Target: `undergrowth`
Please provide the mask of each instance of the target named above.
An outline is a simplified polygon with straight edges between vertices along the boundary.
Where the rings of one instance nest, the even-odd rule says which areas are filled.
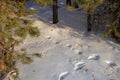
[[[32,37],[38,37],[40,34],[40,32],[38,28],[37,27],[33,27],[30,25],[34,22],[33,21],[26,18],[28,14],[29,15],[30,15],[36,12],[28,10],[26,10],[25,7],[26,0],[17,1],[15,0],[1,0],[0,3],[0,7],[1,5],[0,10],[0,80],[4,79],[11,71],[14,71],[17,75],[18,71],[15,66],[17,61],[21,61],[22,63],[27,64],[31,63],[33,61],[31,57],[25,53],[25,50],[23,50],[23,53],[20,53],[14,50],[14,47],[23,41],[27,36],[28,35],[30,35]],[[14,77],[16,78],[15,75]]]

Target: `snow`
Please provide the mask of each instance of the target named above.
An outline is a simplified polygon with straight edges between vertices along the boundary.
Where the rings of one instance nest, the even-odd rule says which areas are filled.
[[[84,67],[85,62],[79,62],[75,64],[74,70],[76,71]]]
[[[67,44],[66,47],[72,47],[72,45],[71,44]]]
[[[59,79],[57,80],[62,80],[70,73],[68,72],[64,72],[59,75]]]
[[[33,57],[34,62],[30,64],[26,65],[19,63],[18,62],[17,66],[19,70],[19,75],[21,80],[57,80],[63,76],[60,77],[60,75],[66,74],[65,78],[62,80],[93,80],[91,79],[100,80],[108,80],[112,79],[116,80],[120,80],[120,71],[116,70],[120,68],[120,48],[118,44],[116,45],[114,42],[102,39],[100,36],[95,35],[91,33],[87,33],[86,30],[86,23],[85,10],[81,9],[82,10],[77,10],[71,11],[67,10],[65,6],[65,0],[58,0],[60,8],[59,9],[59,23],[57,24],[53,24],[49,23],[52,19],[52,10],[51,6],[50,6],[43,8],[37,7],[35,3],[31,6],[39,10],[39,14],[32,17],[35,21],[33,25],[38,27],[41,33],[40,37],[32,38],[29,36],[24,40],[25,41],[15,48],[16,50],[20,50],[22,48],[26,48],[27,52],[27,54],[31,55],[32,54],[42,52],[42,58],[37,58]],[[111,70],[110,71],[111,68],[105,69],[109,66],[105,65],[110,63],[107,61],[113,61],[117,65],[112,68],[114,71],[112,74],[108,75],[108,74]],[[99,59],[98,60],[88,60],[88,56],[91,59],[90,57],[92,54],[93,58],[97,55],[99,55]],[[75,66],[78,67],[80,66],[78,65],[83,65],[85,66],[83,67],[77,71],[74,70]],[[82,53],[83,54],[79,55],[78,54],[82,52]],[[101,39],[99,43],[98,39]],[[81,64],[81,60],[82,61],[84,62]],[[97,54],[95,55],[93,57],[93,54]],[[69,74],[66,73],[68,72]]]
[[[3,80],[14,80],[14,77],[18,75],[17,74],[15,71],[10,71],[7,75],[5,79]]]
[[[106,63],[110,66],[116,66],[116,63],[112,61],[105,61],[105,63]]]
[[[75,53],[79,55],[81,55],[83,52],[82,51],[77,49],[76,51],[75,49]]]
[[[99,55],[95,54],[91,54],[88,58],[88,60],[95,60],[99,59]]]

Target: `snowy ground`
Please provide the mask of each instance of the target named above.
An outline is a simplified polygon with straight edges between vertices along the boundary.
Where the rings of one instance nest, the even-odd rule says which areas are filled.
[[[19,69],[20,75],[20,79],[23,80],[120,80],[120,52],[120,46],[116,44],[111,41],[106,41],[99,37],[91,33],[89,36],[86,36],[86,24],[85,11],[80,9],[72,11],[70,11],[66,10],[64,0],[59,0],[59,7],[60,5],[59,12],[59,23],[55,25],[46,22],[46,21],[51,22],[52,18],[51,7],[42,8],[36,5],[30,5],[33,7],[39,10],[40,10],[40,12],[38,16],[37,14],[37,18],[34,23],[33,26],[37,26],[40,30],[41,34],[42,35],[37,38],[32,38],[28,36],[26,40],[18,47],[15,49],[25,48],[27,49],[27,53],[30,54],[38,53],[42,53],[43,57],[39,58],[33,57],[34,61],[34,62],[28,65],[24,65],[20,63],[16,64]]]

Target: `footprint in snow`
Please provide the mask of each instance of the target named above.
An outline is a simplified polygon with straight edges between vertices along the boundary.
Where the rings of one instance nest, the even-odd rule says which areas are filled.
[[[106,63],[110,66],[116,66],[116,63],[112,61],[105,61],[105,63]]]
[[[76,71],[83,68],[85,63],[86,62],[81,62],[83,61],[76,63],[74,67],[75,72]]]
[[[64,72],[59,75],[59,79],[57,80],[62,80],[70,73],[68,72]]]
[[[83,52],[80,50],[75,50],[75,52],[76,54],[81,55]]]
[[[101,57],[97,54],[91,54],[88,58],[88,60],[97,60]]]

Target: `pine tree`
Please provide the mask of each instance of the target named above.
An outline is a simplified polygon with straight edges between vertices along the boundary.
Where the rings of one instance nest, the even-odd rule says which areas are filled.
[[[39,0],[35,0],[35,1],[44,7],[45,6],[52,5],[53,11],[53,24],[56,24],[58,21],[58,3],[57,2],[59,1],[55,0],[45,0],[47,1]]]
[[[112,37],[116,39],[118,41],[120,41],[120,0],[112,0],[110,1],[106,1],[107,5],[108,3],[107,8],[109,8],[111,13],[110,14],[112,17],[112,22],[108,22],[110,23],[109,26],[108,30],[107,31],[107,35]]]
[[[87,30],[90,31],[91,31],[92,25],[92,20],[91,22],[92,18],[91,20],[92,16],[92,15],[97,7],[98,6],[102,4],[104,0],[80,0],[79,3],[80,6],[86,9],[87,15]]]

